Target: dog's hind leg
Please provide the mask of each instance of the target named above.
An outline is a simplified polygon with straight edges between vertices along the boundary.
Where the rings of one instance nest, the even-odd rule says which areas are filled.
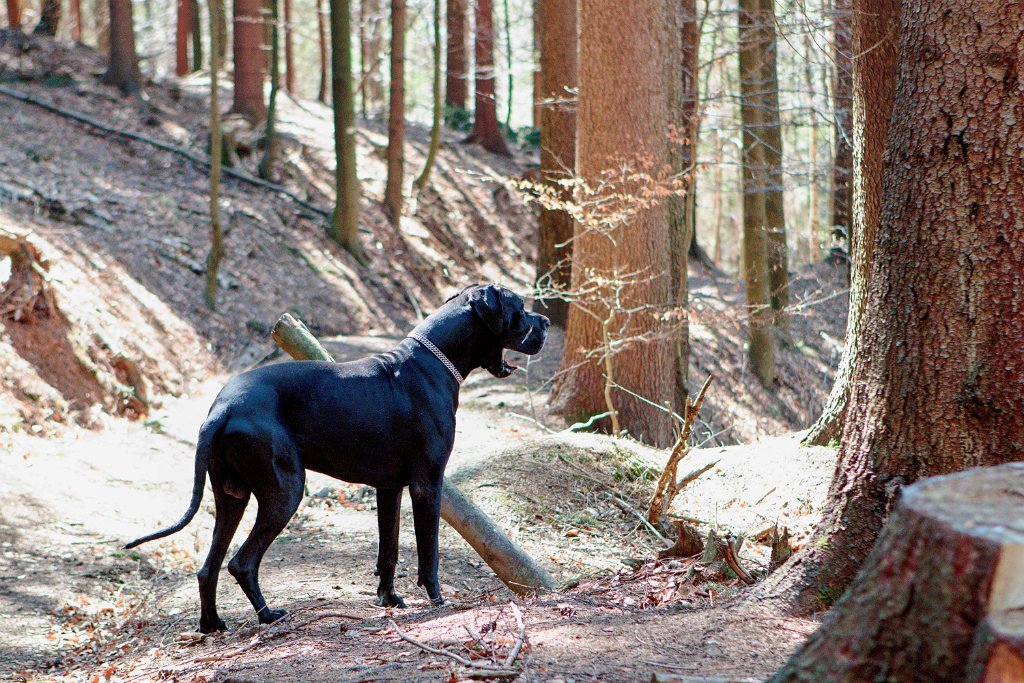
[[[201,603],[200,632],[205,633],[226,629],[225,623],[218,615],[216,605],[216,595],[219,573],[231,540],[242,517],[250,497],[248,492],[244,491],[244,497],[228,494],[211,473],[211,485],[213,489],[216,511],[215,525],[210,549],[206,561],[198,573],[199,590]]]
[[[258,502],[258,512],[252,531],[230,562],[228,568],[255,609],[261,623],[271,623],[287,615],[286,610],[273,610],[268,607],[258,584],[258,573],[260,564],[267,549],[284,528],[299,506],[304,492],[305,474],[297,450],[290,440],[279,436],[272,445],[272,456],[264,460],[261,455],[255,462],[264,462],[270,465],[272,472],[262,473],[248,482]]]
[[[394,592],[394,579],[398,553],[398,549],[402,488],[395,489],[377,489],[379,544],[376,574],[380,577],[377,593],[377,605],[387,607],[393,606],[405,608],[404,600]]]
[[[438,580],[438,537],[441,503],[441,483],[422,483],[414,479],[410,485],[418,559],[418,585],[424,587],[433,605],[438,606],[444,603]]]

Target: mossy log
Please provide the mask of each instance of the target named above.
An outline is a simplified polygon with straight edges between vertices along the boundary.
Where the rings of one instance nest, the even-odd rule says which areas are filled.
[[[1024,679],[1024,522],[1024,463],[1014,463],[925,479],[903,490],[900,501],[853,584],[826,617],[822,625],[771,681],[888,681],[942,683],[1007,683]]]
[[[443,486],[441,517],[460,534],[488,565],[508,588],[520,595],[532,593],[540,589],[551,590],[556,586],[552,577],[521,548],[477,506],[446,481]],[[333,361],[332,357],[313,336],[301,321],[288,314],[284,314],[275,325],[271,333],[272,338],[286,352],[297,360],[320,360]]]

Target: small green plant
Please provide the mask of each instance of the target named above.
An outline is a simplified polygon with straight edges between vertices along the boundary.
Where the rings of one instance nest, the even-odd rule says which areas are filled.
[[[446,127],[457,131],[468,132],[472,126],[473,120],[472,112],[464,108],[446,106],[444,113],[444,120]]]

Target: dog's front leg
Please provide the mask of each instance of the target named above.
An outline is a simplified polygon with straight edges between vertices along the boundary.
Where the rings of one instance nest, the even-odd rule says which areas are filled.
[[[423,586],[433,604],[438,606],[444,603],[438,580],[438,537],[441,503],[441,488],[442,482],[440,478],[436,481],[424,483],[413,481],[410,486],[410,493],[412,500],[415,532],[417,544],[418,568],[418,585]]]
[[[385,607],[406,607],[402,597],[394,592],[394,580],[398,554],[398,550],[402,488],[396,489],[376,489],[377,498],[379,541],[378,556],[376,573],[379,577],[376,604]]]

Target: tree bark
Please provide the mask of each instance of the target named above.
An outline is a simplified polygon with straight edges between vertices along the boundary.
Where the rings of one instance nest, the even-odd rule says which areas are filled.
[[[540,168],[542,180],[551,184],[572,179],[575,167],[576,119],[576,90],[578,71],[576,36],[577,28],[576,0],[537,0],[538,23],[546,28],[540,34],[540,101],[541,113],[539,123],[541,130]],[[536,273],[536,282],[541,294],[534,300],[534,310],[548,316],[554,324],[565,329],[568,312],[568,302],[556,292],[568,292],[570,285],[574,220],[565,209],[542,207],[539,222],[539,240]],[[563,202],[571,201],[572,190],[564,187],[559,194]]]
[[[61,0],[43,0],[40,12],[40,18],[36,26],[33,31],[33,35],[50,36],[56,36],[62,16],[62,4]]]
[[[81,0],[70,0],[69,6],[71,17],[71,22],[70,33],[72,41],[80,44],[82,40],[82,13]]]
[[[672,345],[653,311],[666,311],[672,302],[667,209],[663,202],[645,206],[632,205],[628,221],[611,229],[610,235],[595,229],[599,226],[577,224],[573,249],[572,288],[579,293],[589,285],[597,286],[597,294],[569,308],[563,369],[552,391],[555,406],[574,419],[606,411],[607,399],[614,399],[613,430],[616,418],[633,437],[664,446],[672,439],[670,419],[663,412],[626,392],[632,392],[660,407],[673,400],[674,381]],[[606,175],[625,166],[661,169],[667,164],[668,117],[666,92],[664,40],[620,41],[619,36],[662,36],[668,16],[667,0],[642,0],[626,4],[594,0],[582,0],[579,5],[579,88],[576,172],[590,187],[596,187]],[[587,353],[609,349],[607,328],[601,321],[609,321],[621,340],[647,337],[646,341],[628,343],[599,359]],[[621,300],[610,301],[613,285],[594,285],[599,277],[623,282]],[[627,196],[640,191],[635,186],[619,187]],[[626,311],[647,307],[644,315],[628,315]]]
[[[384,196],[384,206],[385,212],[391,222],[396,225],[400,224],[403,200],[405,116],[405,93],[404,88],[405,66],[405,0],[391,0],[391,20],[392,26],[391,49],[391,62],[388,129],[389,135],[386,157],[387,167],[387,175]]]
[[[947,683],[1021,681],[995,675],[996,668],[1022,664],[1019,636],[1024,635],[1019,609],[1024,606],[1024,555],[1021,551],[1024,534],[1013,521],[1020,518],[1020,499],[1024,494],[1024,464],[1016,463],[923,480],[905,489],[897,506],[852,587],[826,616],[822,625],[772,679],[772,683],[891,681]]]
[[[318,43],[318,53],[320,69],[320,76],[317,99],[322,103],[326,103],[326,99],[328,76],[328,49],[327,45],[325,16],[323,6],[323,0],[316,0],[317,25]]]
[[[769,280],[771,291],[771,306],[775,314],[774,319],[777,324],[785,324],[785,310],[789,303],[788,282],[788,251],[784,205],[784,183],[782,163],[783,150],[782,131],[779,112],[776,23],[774,0],[760,0],[759,31],[763,36],[761,45],[762,89],[762,114],[765,118],[762,130],[764,156],[766,165],[765,210],[765,226],[768,237]]]
[[[896,86],[897,53],[900,9],[898,0],[857,0],[852,7],[854,46],[857,56],[853,63],[853,125],[858,134],[854,137],[853,212],[849,238],[851,258],[849,308],[845,348],[832,391],[821,416],[804,439],[808,445],[822,445],[838,440],[841,435],[848,403],[851,371],[861,345],[861,322],[863,318],[868,280],[873,261],[874,247],[882,201],[882,180],[886,171],[884,155]]]
[[[771,285],[765,190],[768,184],[764,108],[763,104],[764,50],[763,25],[760,0],[739,0],[739,58],[743,152],[742,156],[743,220],[743,271],[748,311],[749,355],[753,370],[763,386],[770,387],[776,378],[775,344],[772,332]]]
[[[274,166],[277,155],[277,138],[276,129],[277,103],[280,87],[280,45],[279,16],[279,0],[269,0],[271,14],[270,19],[271,36],[270,41],[270,68],[271,86],[266,120],[264,140],[265,147],[263,156],[258,167],[258,177],[267,180],[273,180],[274,174]],[[290,0],[282,0],[286,3]]]
[[[360,0],[360,62],[361,66],[360,91],[362,111],[364,118],[368,115],[368,108],[383,102],[383,85],[380,73],[381,53],[383,41],[383,12],[381,0]]]
[[[283,0],[284,4],[284,42],[285,64],[285,86],[289,93],[295,94],[295,70],[293,48],[292,11],[292,0]]]
[[[475,57],[475,103],[473,128],[467,142],[477,143],[489,151],[505,156],[512,156],[502,135],[497,117],[497,103],[495,87],[494,42],[493,11],[492,0],[477,0],[476,8]]]
[[[468,106],[468,53],[467,48],[468,26],[467,0],[448,0],[446,10],[447,47],[446,58],[447,59],[445,106],[450,109],[466,110]]]
[[[555,588],[555,583],[548,573],[517,545],[479,508],[446,481],[443,486],[441,516],[450,525],[464,538],[509,589],[520,595],[530,594],[539,589],[551,590]],[[285,313],[273,328],[271,336],[279,346],[297,360],[334,360],[312,335],[301,322]]]
[[[192,7],[192,0],[177,0],[176,30],[175,43],[175,72],[178,77],[183,76],[189,72],[188,50],[189,36],[193,23],[191,15]]]
[[[191,11],[190,14],[192,22],[191,30],[192,42],[192,69],[197,70],[202,69],[203,63],[202,30],[202,23],[200,13],[200,5],[198,0],[190,0]]]
[[[441,40],[441,0],[434,0],[433,9],[433,69],[432,92],[433,99],[432,122],[429,147],[423,170],[415,181],[416,189],[423,189],[426,185],[440,147],[441,137],[441,129],[443,122],[443,108],[441,86],[442,55]]]
[[[109,53],[110,47],[110,26],[109,3],[102,0],[97,0],[94,5],[94,17],[96,36],[96,47],[99,52],[104,53]]]
[[[901,486],[923,477],[1016,459],[1024,446],[1019,339],[1024,338],[1024,287],[1024,232],[1020,226],[1019,198],[1024,195],[1024,170],[1015,151],[1024,148],[1024,128],[1006,123],[1020,107],[1015,54],[1024,37],[1024,6],[991,0],[910,1],[903,4],[898,55],[897,87],[889,126],[883,199],[855,357],[849,383],[850,393],[840,455],[823,521],[787,573],[765,584],[765,594],[796,612],[829,604],[849,583],[883,526],[890,502]],[[978,73],[967,69],[966,64],[986,64]],[[867,8],[877,15],[878,1]]]
[[[231,112],[241,115],[254,125],[262,123],[266,115],[266,109],[264,100],[265,58],[262,48],[264,40],[264,25],[262,13],[263,0],[233,0],[233,23],[234,95]]]
[[[832,60],[834,65],[833,98],[835,150],[833,165],[833,199],[832,228],[840,227],[849,233],[851,229],[851,194],[853,170],[853,130],[851,126],[851,118],[853,107],[853,24],[854,20],[853,0],[834,0],[832,15],[834,30],[834,39],[832,45]],[[848,247],[852,256],[852,243],[848,242]]]
[[[6,0],[8,27],[15,31],[21,31],[21,4],[20,0]]]
[[[102,79],[105,84],[116,86],[126,95],[142,96],[142,77],[139,69],[136,51],[131,0],[109,0],[110,32],[110,51],[108,68]]]
[[[336,165],[336,205],[332,219],[332,237],[361,263],[366,259],[358,240],[359,206],[360,189],[356,169],[355,126],[355,100],[352,79],[350,0],[330,0],[331,14],[331,31],[332,91],[334,114]]]
[[[216,306],[217,274],[224,255],[223,232],[220,219],[219,202],[222,161],[222,137],[219,98],[219,74],[224,47],[220,43],[220,32],[215,28],[219,25],[222,6],[218,1],[210,0],[208,4],[210,24],[210,119],[211,141],[210,186],[210,211],[211,247],[207,257],[204,297],[208,309],[215,310]]]

